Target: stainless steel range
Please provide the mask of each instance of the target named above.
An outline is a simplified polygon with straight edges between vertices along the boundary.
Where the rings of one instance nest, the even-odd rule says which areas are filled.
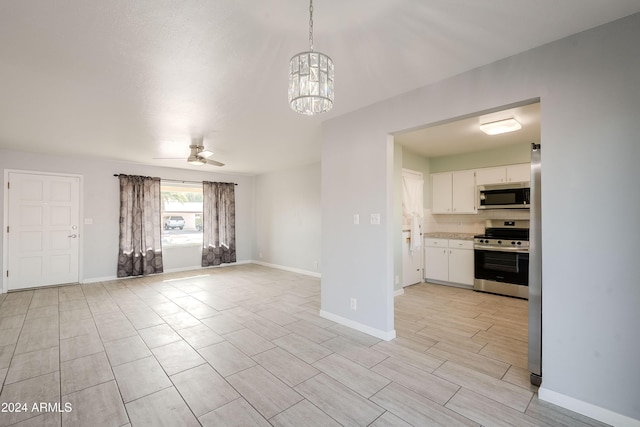
[[[485,234],[474,237],[474,290],[527,299],[529,295],[528,287],[529,277],[529,220],[487,220],[485,226]]]

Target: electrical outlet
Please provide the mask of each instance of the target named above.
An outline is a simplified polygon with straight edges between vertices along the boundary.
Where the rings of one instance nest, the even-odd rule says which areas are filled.
[[[262,252],[259,252],[259,258],[262,258],[263,256]]]
[[[395,278],[395,283],[397,286],[400,282],[400,280],[399,275],[396,275]]]
[[[353,310],[357,310],[357,302],[356,298],[351,298],[350,303],[350,308]]]
[[[317,270],[318,268],[318,261],[314,261],[314,269]]]

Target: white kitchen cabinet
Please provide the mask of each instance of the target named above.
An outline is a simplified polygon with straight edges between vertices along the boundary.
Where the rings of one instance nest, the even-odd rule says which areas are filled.
[[[432,194],[432,213],[451,213],[452,205],[452,192],[453,190],[452,173],[448,172],[448,173],[431,174]]]
[[[483,185],[500,183],[504,183],[506,178],[506,167],[492,167],[490,168],[482,168],[476,170],[476,185]]]
[[[530,163],[525,163],[521,164],[518,164],[496,167],[476,169],[476,185],[498,184],[512,182],[523,182],[530,181]]]
[[[507,182],[525,182],[530,181],[531,177],[531,167],[530,163],[525,163],[523,164],[507,165],[506,170]]]
[[[457,171],[452,174],[453,191],[452,194],[452,213],[477,213],[475,202],[476,202],[475,191],[476,193],[475,175],[475,171]]]
[[[449,276],[448,281],[461,284],[472,286],[474,277],[474,259],[473,242],[471,241],[449,240],[449,257],[448,270]]]
[[[448,267],[448,239],[425,239],[424,255],[425,255],[424,265],[425,271],[425,278],[441,281],[448,281],[449,270]]]
[[[473,241],[465,240],[459,240],[437,239],[425,238],[425,279],[443,282],[447,282],[472,286],[474,274],[474,260]]]
[[[432,192],[432,213],[464,214],[469,213],[477,213],[475,202],[475,175],[474,171],[458,171],[454,172],[431,174]]]

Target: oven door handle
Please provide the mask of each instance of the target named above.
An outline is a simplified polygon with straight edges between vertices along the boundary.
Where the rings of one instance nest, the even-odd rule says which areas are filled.
[[[473,246],[475,250],[493,251],[500,252],[523,253],[527,253],[530,252],[526,249],[525,249],[518,247],[498,247],[478,245],[477,244]]]

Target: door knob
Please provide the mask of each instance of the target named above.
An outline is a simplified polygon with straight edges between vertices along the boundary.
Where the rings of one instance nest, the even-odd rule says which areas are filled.
[[[77,236],[77,234],[73,234],[68,236],[70,238],[76,238]]]

